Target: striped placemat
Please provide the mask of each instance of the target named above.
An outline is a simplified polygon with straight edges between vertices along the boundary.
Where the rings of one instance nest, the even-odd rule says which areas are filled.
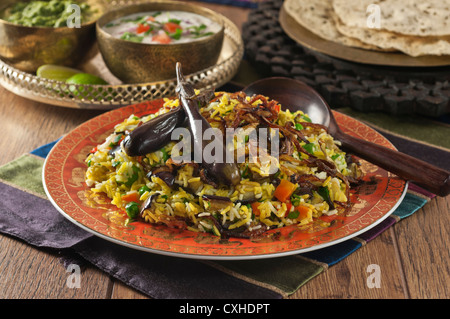
[[[52,142],[28,153],[5,165],[0,168],[0,189],[4,200],[0,202],[0,232],[18,238],[37,248],[52,248],[60,250],[62,256],[66,256],[70,263],[90,263],[115,278],[149,296],[158,299],[190,298],[194,299],[207,298],[217,299],[230,298],[261,298],[280,299],[288,297],[309,281],[371,241],[388,228],[414,213],[428,202],[434,195],[416,186],[411,184],[403,201],[394,213],[374,228],[357,237],[329,247],[315,251],[291,256],[258,260],[226,261],[203,261],[152,254],[123,247],[92,235],[79,228],[59,214],[46,197],[41,179],[43,164],[46,156],[56,142]]]

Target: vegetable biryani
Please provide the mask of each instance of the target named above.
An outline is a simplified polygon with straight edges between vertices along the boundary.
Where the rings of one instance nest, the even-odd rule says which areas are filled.
[[[295,224],[303,228],[324,215],[344,214],[350,208],[350,186],[359,180],[361,173],[358,163],[339,148],[339,144],[322,125],[312,123],[309,117],[301,111],[282,110],[278,102],[261,95],[248,96],[242,92],[200,92],[189,87],[179,74],[179,82],[193,92],[189,98],[182,94],[187,90],[180,89],[178,98],[164,99],[164,105],[158,112],[140,117],[132,115],[117,125],[104,143],[93,149],[87,158],[86,182],[94,194],[104,193],[119,210],[128,215],[129,222],[138,221],[203,232],[209,232],[221,237],[241,237],[248,238],[260,235],[271,229]],[[186,149],[180,150],[180,140],[169,140],[165,136],[176,127],[188,127],[191,133],[196,134],[191,121],[196,115],[203,118],[209,126],[223,133],[228,129],[241,129],[242,134],[233,138],[227,147],[228,154],[233,153],[234,163],[228,167],[196,161],[193,157],[179,161],[175,155],[187,153]],[[268,129],[263,143],[256,144],[252,134],[263,128]],[[186,143],[194,150],[197,144],[195,136]],[[258,156],[251,157],[252,149],[256,149]],[[272,166],[268,170],[267,157]],[[244,155],[237,160],[239,151]],[[277,150],[272,151],[276,140]],[[205,144],[197,146],[206,149]]]

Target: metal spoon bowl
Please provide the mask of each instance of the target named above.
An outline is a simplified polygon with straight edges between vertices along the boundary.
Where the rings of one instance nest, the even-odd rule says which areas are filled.
[[[406,180],[411,181],[431,192],[439,196],[447,196],[450,192],[450,173],[447,171],[408,155],[347,134],[342,131],[336,121],[330,108],[326,102],[316,91],[306,84],[300,81],[293,79],[281,77],[274,77],[256,81],[242,90],[248,95],[259,94],[266,96],[279,102],[281,106],[292,111],[296,111],[300,110],[307,114],[311,118],[312,122],[324,125],[328,127],[328,131],[334,138],[342,143],[342,148]]]

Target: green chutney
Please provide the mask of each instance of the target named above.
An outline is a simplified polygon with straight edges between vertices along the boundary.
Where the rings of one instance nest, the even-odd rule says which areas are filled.
[[[84,23],[89,17],[90,13],[90,6],[85,3],[78,4],[72,0],[51,0],[49,1],[42,1],[20,2],[6,9],[2,15],[3,19],[9,22],[26,26],[35,27],[33,26],[46,27],[63,27],[67,26],[67,20],[73,18],[74,11],[71,6],[72,4],[76,4],[80,7],[81,17],[81,22]]]

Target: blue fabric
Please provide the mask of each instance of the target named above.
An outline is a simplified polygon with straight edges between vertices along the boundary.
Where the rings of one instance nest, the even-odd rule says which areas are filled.
[[[404,200],[402,202],[393,214],[401,218],[402,219],[411,215],[424,206],[427,202],[427,200],[425,199],[410,193],[406,193]]]
[[[320,262],[325,263],[329,266],[333,265],[344,259],[349,255],[361,247],[362,245],[361,243],[355,240],[350,239],[341,243],[328,247],[301,254],[303,256]]]
[[[59,140],[59,139],[57,140],[41,146],[34,150],[30,152],[31,154],[44,158],[48,155],[50,151],[53,147]]]

